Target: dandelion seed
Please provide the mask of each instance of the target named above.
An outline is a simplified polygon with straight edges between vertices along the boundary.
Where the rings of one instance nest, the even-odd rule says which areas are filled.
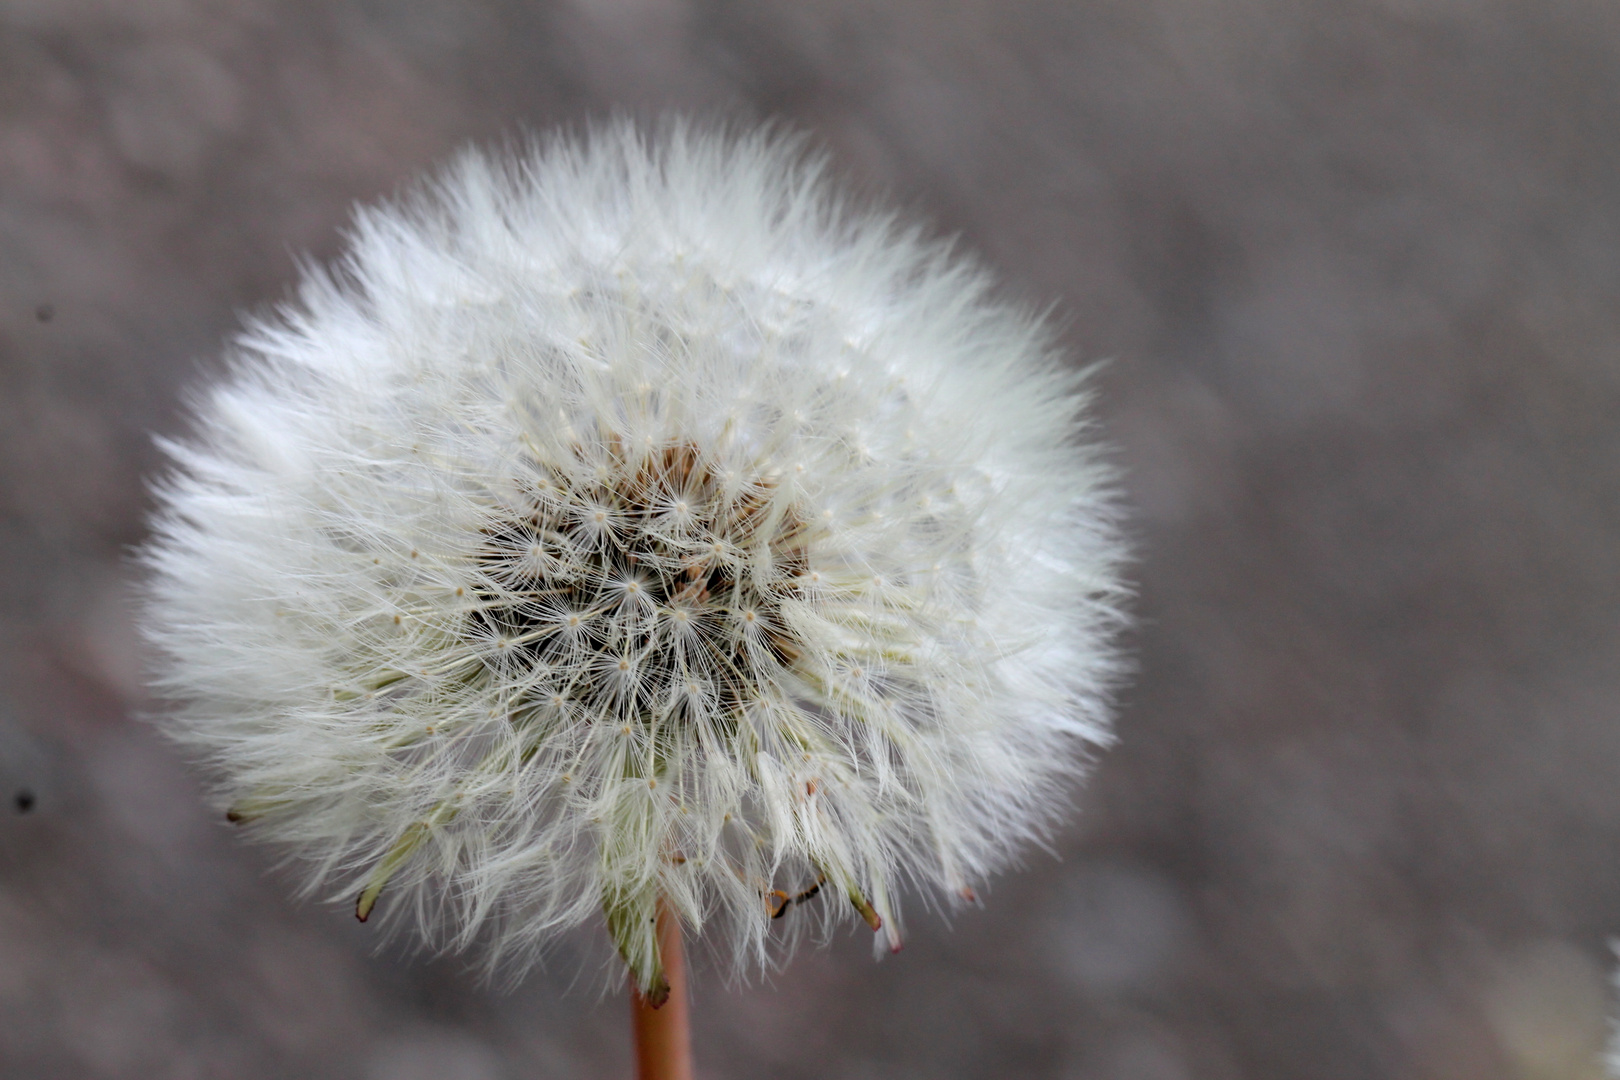
[[[158,496],[145,627],[162,657],[156,684],[177,703],[168,730],[207,755],[236,821],[305,860],[311,883],[385,927],[415,923],[431,943],[479,944],[488,963],[522,962],[567,928],[600,916],[639,990],[656,999],[664,979],[660,910],[748,970],[780,956],[813,920],[864,920],[882,951],[900,946],[899,895],[915,887],[957,904],[1064,815],[1087,753],[1106,741],[1122,587],[1108,473],[1075,437],[1087,395],[1039,322],[992,299],[985,271],[879,216],[850,211],[788,139],[702,134],[674,124],[653,138],[620,124],[510,160],[469,153],[413,196],[359,213],[340,272],[308,272],[295,306],[250,326],[234,348],[238,374],[212,391]]]

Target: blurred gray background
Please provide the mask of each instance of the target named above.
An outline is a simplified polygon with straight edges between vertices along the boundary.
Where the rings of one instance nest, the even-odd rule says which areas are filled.
[[[463,1080],[628,1076],[626,1002],[575,989],[568,948],[511,995],[481,989],[458,962],[382,953],[346,910],[288,901],[290,876],[202,809],[197,776],[145,725],[126,554],[141,538],[152,433],[177,430],[182,389],[206,377],[239,314],[283,298],[302,255],[330,256],[352,201],[379,196],[459,146],[625,109],[782,118],[814,133],[845,175],[963,237],[1003,270],[1008,296],[1055,305],[1077,359],[1109,358],[1101,411],[1126,477],[1139,551],[1139,676],[1072,827],[950,927],[914,908],[907,951],[875,966],[863,931],[800,957],[766,984],[732,989],[699,972],[696,1048],[703,1077],[1462,1080],[1593,1078],[1605,1028],[1609,937],[1620,927],[1620,101],[1620,8],[1610,0],[468,0],[0,0],[0,1076],[108,1078],[286,1077]]]

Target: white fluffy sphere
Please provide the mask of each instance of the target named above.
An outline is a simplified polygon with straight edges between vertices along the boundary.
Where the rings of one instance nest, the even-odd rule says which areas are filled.
[[[743,967],[765,960],[809,920],[862,916],[897,949],[896,897],[908,887],[954,904],[1060,818],[1089,746],[1106,741],[1122,585],[1106,470],[1082,440],[1084,391],[1038,320],[991,298],[985,272],[889,218],[848,209],[790,139],[705,133],[674,123],[649,137],[622,123],[506,158],[469,153],[405,199],[358,213],[347,253],[331,271],[307,270],[296,301],[237,340],[230,377],[200,400],[195,438],[175,444],[145,560],[152,571],[146,626],[161,655],[157,686],[176,703],[168,729],[207,755],[231,818],[306,861],[310,882],[453,948],[481,943],[489,960],[530,955],[557,930],[602,917],[640,988],[655,993],[662,978],[652,918],[660,902]]]

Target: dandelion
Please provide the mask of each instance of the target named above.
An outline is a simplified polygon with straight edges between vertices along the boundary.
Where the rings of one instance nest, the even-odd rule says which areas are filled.
[[[176,703],[167,728],[208,758],[229,818],[306,865],[310,889],[346,899],[360,919],[416,926],[430,943],[521,967],[561,930],[601,919],[640,994],[660,1001],[674,926],[744,971],[779,958],[807,928],[864,919],[880,952],[898,949],[903,892],[954,905],[1060,819],[1089,748],[1106,742],[1122,584],[1107,470],[1083,439],[1085,390],[1039,321],[992,298],[986,272],[889,217],[850,209],[791,137],[708,133],[671,123],[650,137],[619,123],[505,158],[472,152],[398,202],[358,212],[345,254],[332,269],[306,269],[296,302],[248,326],[231,353],[231,375],[199,400],[194,437],[164,445],[175,466],[159,488],[146,627],[161,656],[157,687]]]
[[[1620,1080],[1620,1018],[1610,1016],[1608,1024],[1608,1042],[1602,1057],[1601,1064],[1604,1069],[1604,1074],[1612,1080]],[[1613,990],[1620,993],[1620,968],[1611,975],[1610,982]],[[1610,940],[1610,951],[1620,958],[1620,940]]]

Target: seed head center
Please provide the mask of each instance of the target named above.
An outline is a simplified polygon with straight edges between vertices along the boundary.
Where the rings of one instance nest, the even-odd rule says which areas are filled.
[[[582,460],[526,463],[535,475],[520,485],[524,495],[488,521],[477,556],[477,602],[466,618],[467,637],[506,643],[483,669],[487,685],[512,688],[518,703],[510,712],[517,723],[545,701],[554,715],[560,702],[571,702],[591,722],[645,724],[671,717],[692,719],[698,709],[726,721],[768,694],[779,675],[804,653],[780,612],[808,570],[805,517],[794,505],[777,506],[781,496],[765,468],[744,484],[717,468],[693,444],[676,443],[630,452],[622,440],[609,439],[606,468],[597,457],[587,469]],[[750,552],[747,559],[726,557],[733,551]]]

